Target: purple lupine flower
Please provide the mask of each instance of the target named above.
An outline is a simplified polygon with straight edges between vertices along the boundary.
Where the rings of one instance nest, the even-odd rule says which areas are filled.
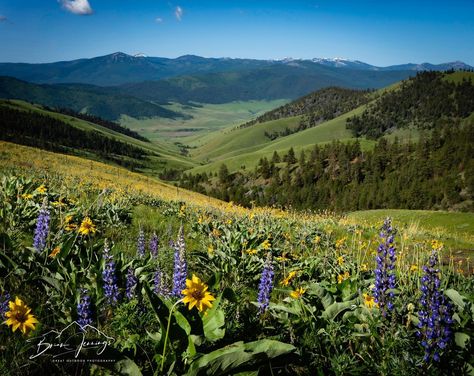
[[[102,273],[103,280],[104,296],[105,294],[107,304],[113,306],[118,303],[119,295],[115,266],[115,263],[113,259],[113,256],[110,252],[109,245],[106,239],[104,246],[103,257],[105,261],[104,269]]]
[[[140,228],[138,237],[137,242],[137,252],[138,256],[142,258],[143,257],[145,256],[145,237],[143,229]]]
[[[387,218],[384,223],[381,230],[380,236],[382,240],[377,250],[376,262],[377,266],[375,270],[375,286],[373,290],[375,301],[378,305],[383,316],[385,317],[389,311],[393,310],[393,303],[394,293],[390,290],[394,289],[396,284],[395,273],[396,250],[394,244],[394,238],[396,231],[392,226],[391,219]]]
[[[186,285],[187,270],[187,266],[185,250],[184,232],[182,224],[179,231],[178,239],[176,243],[173,243],[175,249],[174,258],[173,283],[172,295],[176,297],[182,297],[182,290],[184,290]]]
[[[127,272],[126,283],[126,294],[127,299],[131,300],[132,299],[136,296],[136,289],[138,280],[136,278],[134,269],[131,267],[129,267]]]
[[[92,324],[92,319],[91,300],[89,295],[87,289],[81,289],[80,294],[80,301],[77,307],[78,323],[83,330],[86,325]]]
[[[9,302],[11,298],[10,294],[7,292],[0,296],[0,321],[3,321],[1,320],[5,315],[6,313],[9,309]]]
[[[155,258],[158,256],[158,243],[159,241],[155,231],[150,240],[149,245],[150,253],[154,259]]]
[[[452,335],[451,326],[453,322],[451,315],[452,307],[447,301],[440,287],[439,270],[437,267],[439,261],[437,252],[434,250],[430,256],[428,266],[423,267],[424,274],[421,279],[421,286],[422,296],[420,300],[422,310],[418,313],[420,318],[418,335],[421,337],[421,343],[425,350],[424,361],[428,363],[431,359],[437,362],[440,362],[440,352],[447,347]]]
[[[36,227],[34,235],[33,246],[37,252],[43,251],[46,245],[46,240],[48,235],[49,229],[50,213],[47,207],[48,205],[47,199],[45,197],[41,208],[38,215]]]
[[[157,295],[165,297],[169,295],[169,291],[167,287],[166,288],[166,283],[165,276],[163,272],[159,267],[156,272],[154,274],[154,291]]]
[[[268,308],[270,301],[270,297],[273,287],[273,281],[274,273],[273,269],[271,253],[269,252],[266,259],[262,273],[259,285],[258,299],[259,307],[259,314],[263,314]]]

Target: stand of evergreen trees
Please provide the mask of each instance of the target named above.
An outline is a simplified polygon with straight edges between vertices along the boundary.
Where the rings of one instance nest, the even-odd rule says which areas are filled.
[[[411,126],[423,129],[430,129],[469,116],[474,110],[474,85],[471,79],[465,78],[458,83],[448,80],[447,74],[453,72],[441,72],[428,71],[418,73],[415,77],[403,82],[400,88],[385,93],[376,101],[368,106],[366,110],[360,115],[352,117],[347,120],[347,128],[352,130],[357,137],[361,136],[376,139],[391,130]]]
[[[346,143],[336,142],[323,146],[315,146],[311,153],[296,157],[292,149],[283,159],[275,153],[271,161],[263,158],[254,172],[245,174],[241,172],[231,174],[223,164],[217,177],[211,177],[206,174],[182,175],[181,186],[226,200],[232,200],[248,207],[253,203],[260,205],[273,205],[303,209],[330,209],[340,211],[386,208],[474,210],[474,124],[462,126],[458,122],[425,133],[417,143],[400,143],[397,139],[392,142],[382,138],[371,152],[362,151],[359,142]]]

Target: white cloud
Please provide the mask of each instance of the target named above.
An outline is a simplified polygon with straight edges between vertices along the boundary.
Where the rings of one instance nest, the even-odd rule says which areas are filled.
[[[159,17],[158,16],[155,20],[156,23],[162,23],[163,22],[163,18]]]
[[[6,22],[8,20],[6,16],[0,15],[0,22]]]
[[[64,9],[74,14],[79,15],[89,15],[93,13],[93,11],[90,5],[88,0],[58,0],[61,4]]]
[[[177,6],[175,10],[175,15],[178,21],[181,21],[183,13],[183,9],[179,6]]]

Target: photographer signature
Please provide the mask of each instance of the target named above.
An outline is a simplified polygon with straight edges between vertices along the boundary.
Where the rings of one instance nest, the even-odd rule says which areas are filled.
[[[42,355],[52,354],[54,358],[62,357],[73,354],[76,359],[83,350],[96,349],[95,354],[100,355],[106,350],[107,346],[112,344],[116,339],[108,336],[96,328],[90,325],[82,327],[75,321],[70,324],[60,331],[52,330],[39,337],[29,339],[28,342],[36,342],[36,354],[30,356],[30,359],[34,359]],[[86,335],[93,332],[95,339],[86,339]],[[68,330],[73,330],[73,334],[64,334]]]

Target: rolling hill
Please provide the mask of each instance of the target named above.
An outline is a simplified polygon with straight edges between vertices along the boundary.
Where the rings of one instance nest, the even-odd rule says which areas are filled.
[[[77,112],[83,112],[110,120],[116,120],[123,114],[137,118],[144,117],[184,118],[183,114],[168,110],[156,104],[127,95],[107,92],[97,87],[89,85],[58,85],[34,84],[11,77],[0,77],[0,98],[11,99],[18,99],[40,104],[55,108],[66,108],[71,109]]]
[[[44,109],[43,107],[16,100],[0,100],[0,124],[1,130],[0,139],[11,142],[37,147],[48,150],[82,156],[90,159],[104,161],[120,165],[155,176],[166,169],[178,169],[189,168],[195,165],[192,161],[180,155],[178,149],[173,145],[158,142],[152,143],[143,141],[94,123],[68,115]]]

